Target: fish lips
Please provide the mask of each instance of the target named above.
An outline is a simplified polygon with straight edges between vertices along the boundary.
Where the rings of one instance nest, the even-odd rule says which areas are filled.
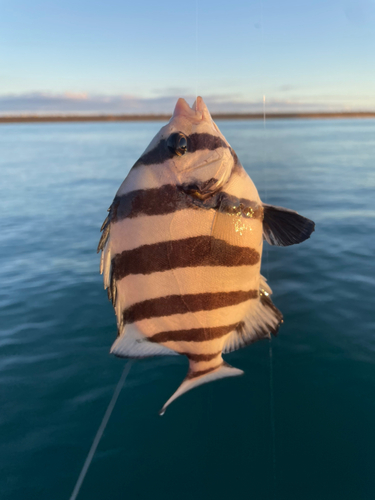
[[[197,199],[202,201],[206,200],[216,193],[221,189],[222,185],[219,179],[213,178],[209,179],[209,180],[202,182],[197,181],[183,184],[178,186],[181,191],[190,196]]]

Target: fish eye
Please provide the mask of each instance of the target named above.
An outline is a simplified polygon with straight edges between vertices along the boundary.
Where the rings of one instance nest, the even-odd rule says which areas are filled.
[[[187,137],[182,133],[180,132],[170,135],[167,141],[167,146],[170,151],[174,154],[180,156],[184,155],[187,151]]]

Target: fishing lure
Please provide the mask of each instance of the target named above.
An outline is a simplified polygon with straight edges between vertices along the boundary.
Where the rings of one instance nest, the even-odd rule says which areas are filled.
[[[314,229],[314,223],[291,210],[262,203],[256,188],[233,150],[212,119],[202,98],[198,97],[192,108],[182,99],[178,100],[171,120],[159,132],[133,167],[117,192],[103,225],[98,251],[102,251],[100,270],[104,275],[104,286],[114,307],[117,319],[118,335],[111,349],[112,354],[127,358],[141,358],[159,355],[185,355],[189,361],[188,374],[178,389],[164,405],[161,414],[172,401],[194,387],[220,378],[239,375],[244,372],[227,364],[222,355],[277,333],[283,315],[271,302],[272,291],[260,273],[263,239],[272,245],[287,246],[307,240]]]

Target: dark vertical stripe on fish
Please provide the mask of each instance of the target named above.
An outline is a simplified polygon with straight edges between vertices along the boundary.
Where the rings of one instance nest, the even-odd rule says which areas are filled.
[[[198,150],[214,150],[221,147],[225,148],[229,148],[226,142],[221,139],[220,137],[205,133],[194,133],[187,137],[188,146],[187,149],[188,153],[197,151]]]
[[[220,147],[229,148],[229,146],[219,137],[204,133],[199,134],[195,133],[187,137],[187,152],[190,153],[200,150],[213,150]],[[154,148],[141,156],[134,165],[133,168],[136,168],[141,165],[161,164],[167,160],[172,159],[175,155],[168,149],[167,144],[168,139],[162,139]]]
[[[109,219],[112,224],[126,218],[133,218],[139,216],[143,216],[166,215],[181,210],[191,208],[215,209],[227,213],[236,213],[240,210],[245,217],[249,217],[256,219],[263,217],[263,207],[250,200],[237,198],[224,192],[219,192],[211,194],[207,199],[206,195],[200,197],[192,196],[188,186],[177,186],[168,184],[157,188],[145,189],[132,191],[120,196],[116,196],[111,206]],[[202,186],[194,186],[196,192],[200,192]],[[205,186],[202,187],[204,192]]]
[[[190,312],[213,310],[238,304],[258,297],[258,290],[240,291],[238,291],[177,295],[173,295],[142,301],[131,306],[123,311],[123,324],[132,323],[146,319]]]
[[[188,372],[186,379],[191,379],[199,377],[207,374],[218,369],[219,368],[225,363],[223,362],[221,362],[221,363],[215,366],[205,369],[206,370],[194,371],[192,370]]]
[[[158,333],[148,338],[150,342],[162,343],[171,342],[179,342],[183,341],[188,342],[199,342],[208,341],[222,337],[239,327],[242,322],[239,322],[235,324],[217,327],[205,328],[200,328],[184,330],[168,331]]]
[[[206,361],[204,362],[210,361],[222,354],[222,351],[218,351],[218,352],[210,354],[200,354],[185,352],[179,352],[180,355],[184,355],[190,360],[195,362],[199,362]]]
[[[258,263],[260,259],[260,255],[255,249],[231,245],[223,240],[217,239],[210,236],[200,236],[196,237],[169,241],[148,245],[141,246],[132,250],[125,251],[115,256],[112,260],[112,266],[114,279],[119,280],[131,274],[141,274],[145,275],[157,272],[161,272],[177,268],[207,266],[224,266],[229,267],[249,265],[254,265]]]
[[[157,215],[164,215],[188,208],[194,207],[193,200],[174,185],[167,184],[159,188],[145,189],[132,191],[121,196],[116,196],[112,205],[111,222],[115,222],[127,218],[133,218],[142,215],[146,215],[150,216]]]

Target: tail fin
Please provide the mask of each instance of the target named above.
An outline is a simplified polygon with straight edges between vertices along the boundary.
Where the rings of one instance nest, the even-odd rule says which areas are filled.
[[[227,377],[243,375],[244,372],[242,370],[235,368],[224,362],[220,366],[213,370],[211,370],[207,373],[201,375],[194,375],[194,372],[189,372],[187,376],[177,390],[169,399],[164,405],[162,409],[158,412],[160,416],[164,414],[167,407],[176,399],[183,394],[192,389],[198,386],[218,379]],[[200,372],[195,372],[197,374]]]

